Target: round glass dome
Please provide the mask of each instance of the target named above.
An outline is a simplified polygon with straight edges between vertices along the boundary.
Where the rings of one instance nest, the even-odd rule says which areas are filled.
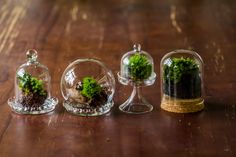
[[[161,93],[162,97],[161,108],[167,111],[179,113],[183,113],[196,112],[202,110],[204,107],[204,100],[202,95],[203,93],[203,62],[200,56],[195,52],[187,50],[177,50],[167,54],[162,58],[160,67],[161,69]]]
[[[48,68],[37,61],[37,52],[34,50],[28,50],[26,54],[27,58],[27,62],[22,65],[17,69],[15,79],[15,97],[9,99],[8,102],[9,105],[12,109],[14,111],[21,114],[40,114],[50,112],[50,111],[55,110],[54,109],[58,102],[57,98],[55,98],[51,97],[51,91],[50,84],[51,79]]]
[[[148,85],[152,85],[155,81],[156,75],[154,72],[154,65],[152,57],[146,52],[141,50],[141,46],[140,44],[136,44],[133,46],[133,50],[126,53],[122,56],[120,64],[120,71],[118,74],[118,78],[120,82],[121,83],[125,85],[131,84]]]
[[[61,92],[65,100],[63,104],[67,111],[76,114],[83,116],[95,116],[104,114],[110,111],[113,105],[113,97],[115,90],[115,79],[111,71],[101,62],[95,59],[78,59],[70,64],[65,70],[62,76],[61,81]]]

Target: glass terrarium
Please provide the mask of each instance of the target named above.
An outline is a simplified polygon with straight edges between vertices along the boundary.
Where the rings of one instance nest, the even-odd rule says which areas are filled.
[[[203,62],[200,56],[195,52],[187,50],[177,50],[167,54],[162,58],[160,67],[161,69],[161,91],[162,95],[161,108],[165,110],[170,112],[183,113],[196,112],[202,110],[204,107],[204,100],[202,95],[203,93]]]
[[[136,114],[146,113],[151,111],[153,110],[153,106],[142,96],[142,87],[151,85],[155,82],[156,76],[155,72],[154,71],[154,63],[152,57],[146,52],[141,50],[141,45],[137,44],[133,45],[133,50],[124,54],[121,60],[120,67],[120,72],[118,72],[118,79],[121,84],[125,85],[129,85],[133,86],[133,90],[131,96],[121,105],[119,107],[120,110],[127,113]]]
[[[45,66],[39,63],[37,59],[37,52],[34,50],[28,50],[26,54],[27,58],[27,62],[22,65],[17,69],[15,79],[15,97],[9,99],[8,102],[9,106],[11,107],[14,112],[22,114],[40,114],[47,113],[53,110],[57,104],[58,103],[58,99],[54,97],[51,97],[50,88],[50,83],[51,79],[48,68]]]
[[[101,62],[95,59],[78,59],[70,64],[65,70],[62,76],[61,81],[61,91],[64,98],[65,99],[63,105],[67,111],[82,116],[95,116],[104,114],[109,112],[113,105],[113,97],[115,90],[115,80],[113,75],[111,71]]]

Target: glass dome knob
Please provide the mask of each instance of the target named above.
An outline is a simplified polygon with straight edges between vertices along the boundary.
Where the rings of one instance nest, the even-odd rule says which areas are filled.
[[[135,52],[141,52],[141,45],[139,44],[134,44],[133,48]]]
[[[32,62],[37,62],[38,54],[37,56],[37,51],[33,49],[31,49],[27,51],[26,54],[28,62],[34,63]]]

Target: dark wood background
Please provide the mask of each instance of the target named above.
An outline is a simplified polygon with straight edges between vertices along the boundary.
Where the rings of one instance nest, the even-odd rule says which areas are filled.
[[[96,157],[100,156],[111,157],[123,157],[192,156],[236,156],[236,70],[235,66],[236,58],[236,1],[231,0],[125,0],[0,0],[0,157],[54,157]],[[189,49],[197,51],[205,61],[205,110],[199,113],[191,114],[175,114],[166,112],[160,109],[160,82],[159,78],[153,86],[144,89],[144,94],[154,107],[153,112],[145,115],[129,115],[119,112],[118,107],[130,94],[132,88],[117,84],[114,107],[110,113],[104,116],[96,117],[80,117],[67,113],[62,106],[62,98],[59,86],[61,76],[67,65],[76,59],[88,57],[97,58],[106,63],[113,71],[115,76],[119,69],[120,59],[124,53],[132,49],[132,45],[137,42],[142,44],[142,48],[153,56],[155,63],[155,70],[159,77],[159,64],[164,54],[176,49]],[[49,114],[37,116],[19,115],[12,113],[7,104],[7,98],[14,96],[14,75],[17,67],[25,61],[25,51],[32,48],[37,49],[39,53],[40,61],[49,67],[52,77],[52,94],[59,98],[60,102],[55,111]]]

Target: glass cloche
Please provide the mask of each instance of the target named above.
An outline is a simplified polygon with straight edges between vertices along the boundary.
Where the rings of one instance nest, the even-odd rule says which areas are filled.
[[[95,116],[104,114],[110,111],[113,105],[113,97],[115,90],[115,79],[113,75],[111,70],[110,70],[101,62],[95,59],[78,59],[71,63],[65,70],[62,76],[61,81],[61,91],[64,98],[65,99],[63,105],[67,111],[82,116]]]
[[[51,79],[48,68],[45,66],[39,63],[37,59],[37,52],[34,50],[28,50],[26,54],[27,58],[27,62],[22,65],[17,69],[15,79],[15,97],[9,99],[8,102],[9,105],[14,112],[22,114],[40,114],[47,113],[53,110],[57,104],[58,103],[58,99],[54,97],[51,97],[50,88]]]
[[[161,69],[161,91],[162,95],[161,108],[165,110],[170,112],[183,113],[196,112],[202,110],[204,107],[204,100],[202,95],[203,93],[203,62],[200,56],[195,52],[187,50],[177,50],[167,54],[162,58],[160,67]]]
[[[125,85],[129,85],[133,86],[133,91],[130,97],[123,104],[119,106],[119,109],[124,112],[133,114],[137,114],[149,112],[153,110],[153,106],[147,102],[145,98],[142,96],[141,89],[144,86],[148,86],[152,85],[155,81],[156,77],[156,75],[154,71],[154,63],[152,57],[146,52],[141,50],[141,45],[139,44],[135,44],[132,51],[125,53],[121,59],[120,68],[120,72],[118,72],[118,79],[121,84]]]

